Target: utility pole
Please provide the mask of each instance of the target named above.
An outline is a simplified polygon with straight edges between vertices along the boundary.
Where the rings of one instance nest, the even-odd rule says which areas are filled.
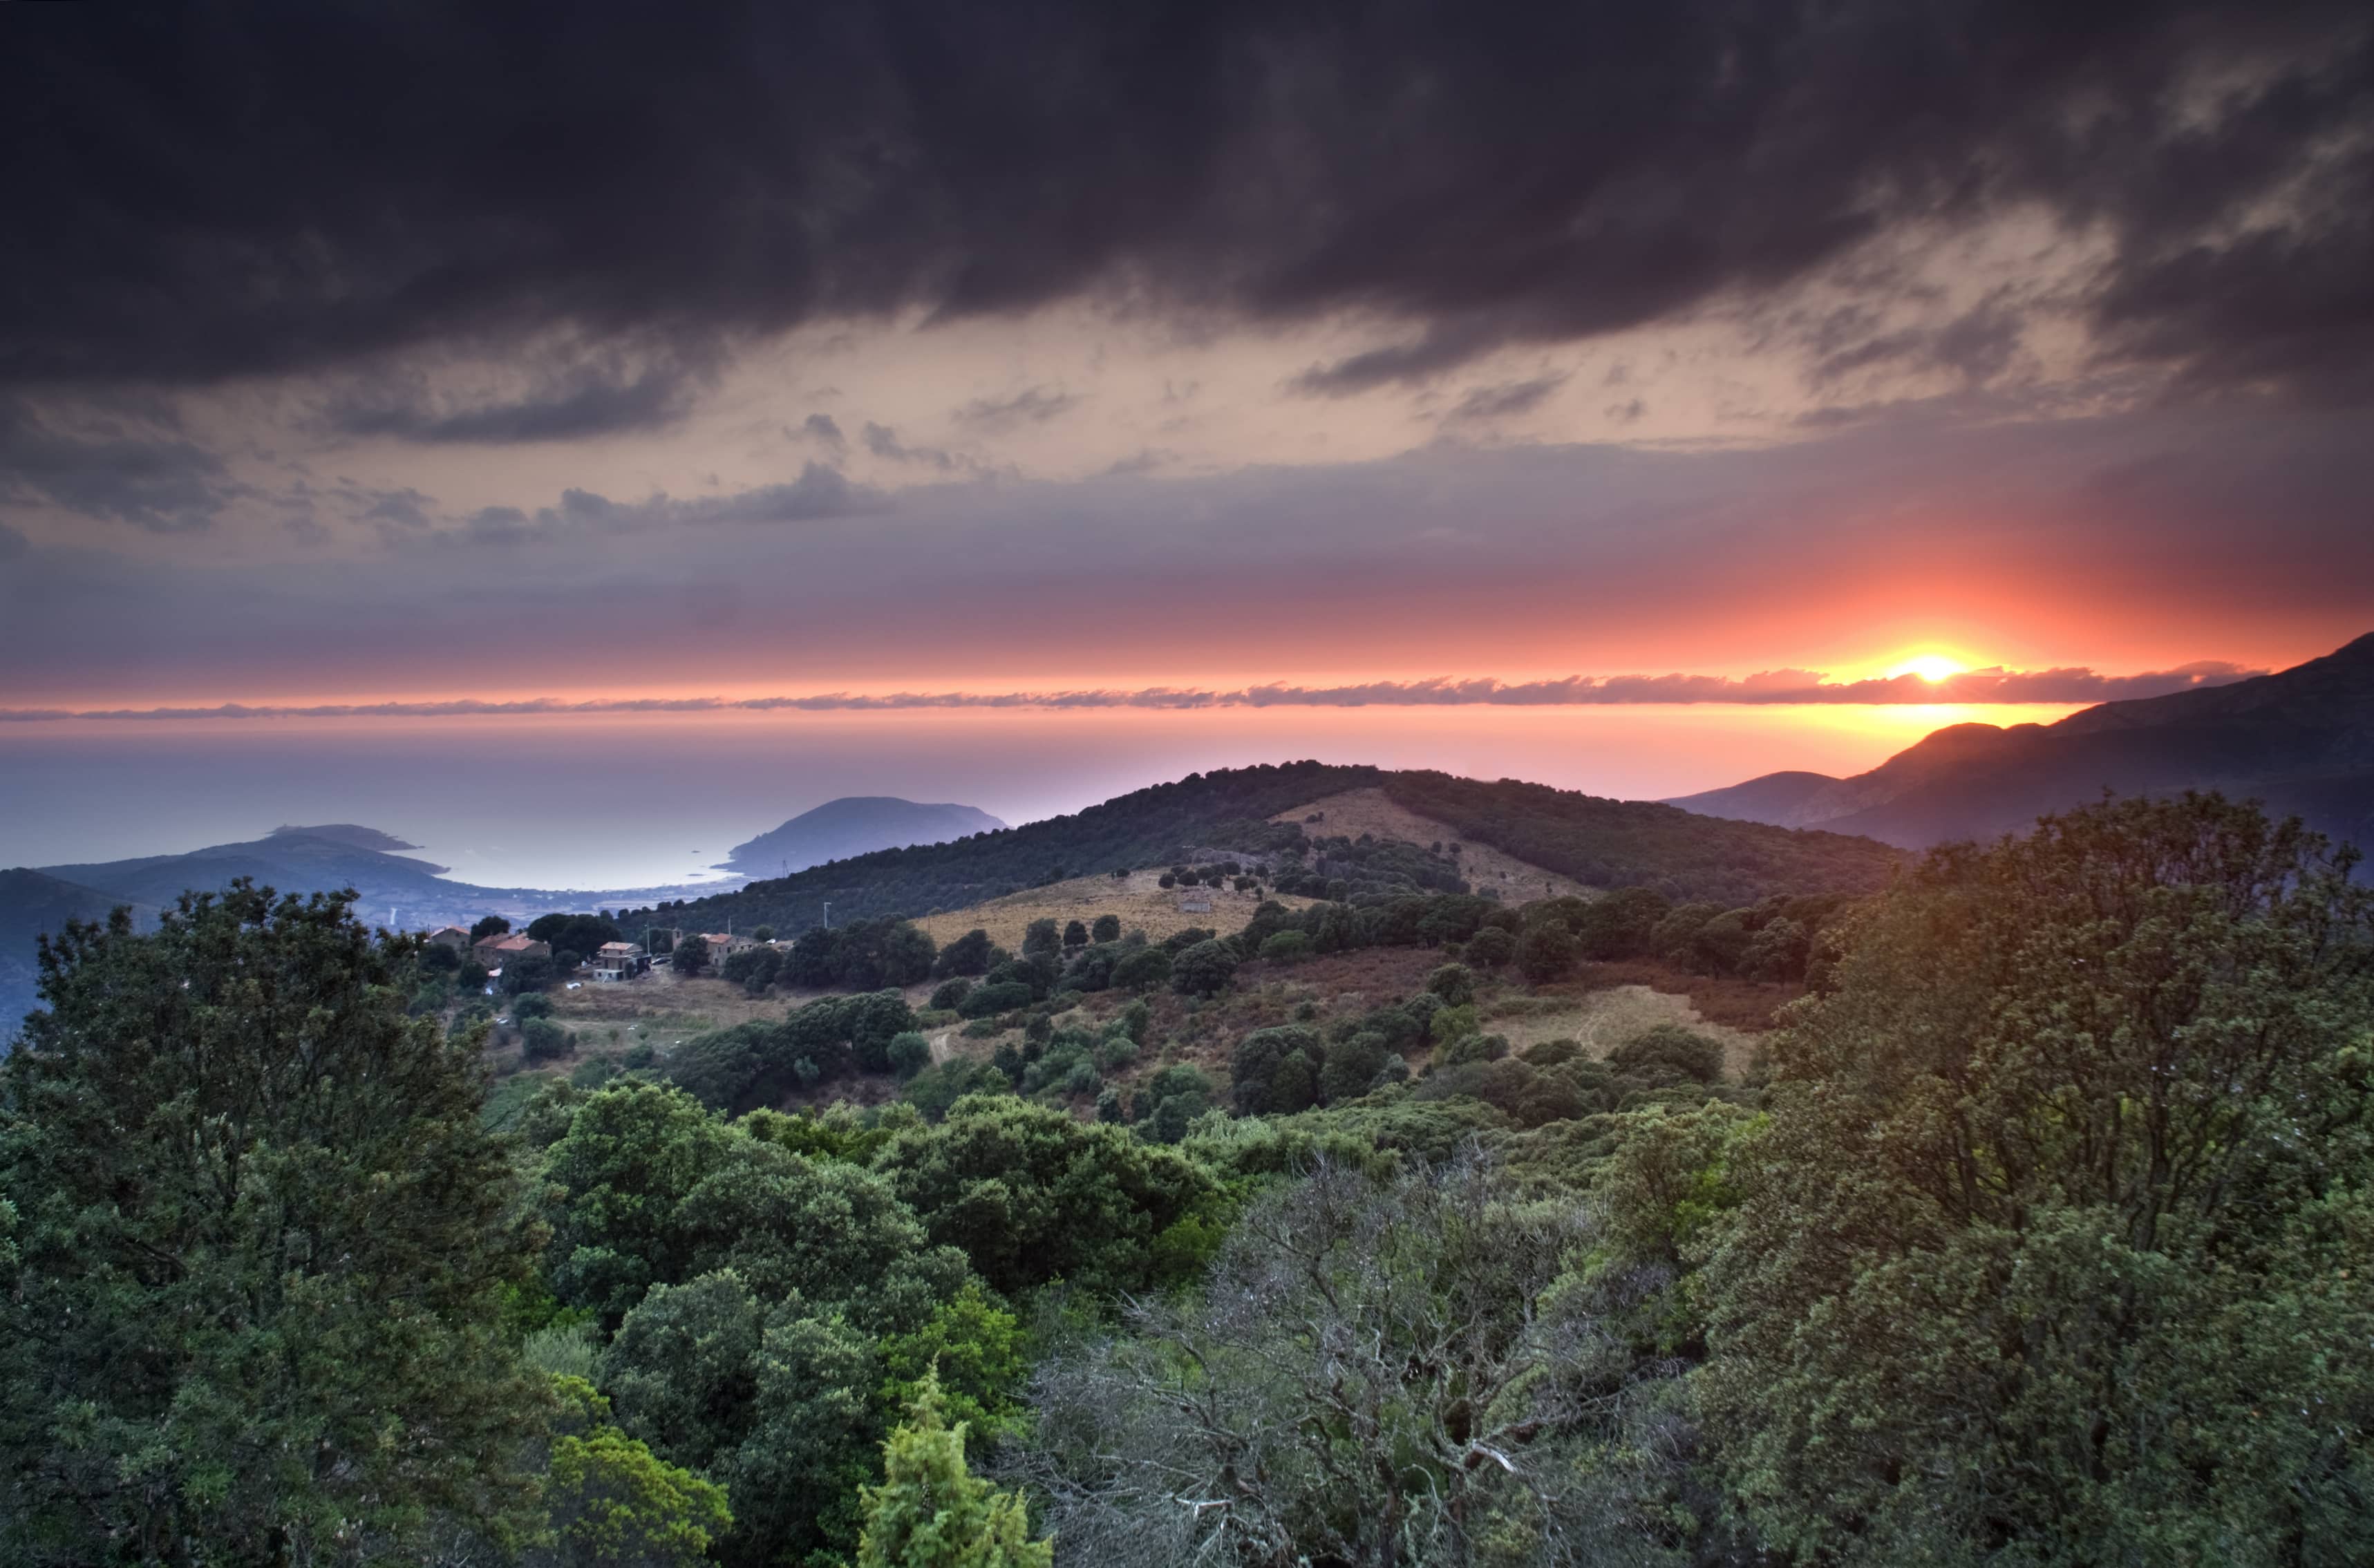
[[[823,901],[823,921],[824,929],[829,930],[829,900]]]

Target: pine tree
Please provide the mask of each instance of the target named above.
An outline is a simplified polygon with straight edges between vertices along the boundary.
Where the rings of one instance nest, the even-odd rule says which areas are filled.
[[[415,942],[374,940],[340,895],[282,899],[240,882],[221,895],[184,896],[152,935],[135,935],[122,910],[105,928],[76,924],[42,950],[44,1000],[0,1081],[0,1210],[16,1206],[18,1256],[0,1281],[0,1561],[339,1562],[397,1555],[441,1517],[499,1535],[524,1515],[530,1490],[512,1461],[539,1422],[545,1401],[522,1375],[499,1322],[505,1293],[528,1277],[543,1235],[528,1215],[505,1142],[482,1129],[478,1034],[449,1038],[435,1020],[406,1017]]]
[[[907,1420],[884,1444],[886,1480],[879,1486],[864,1488],[866,1519],[858,1559],[859,1568],[1049,1568],[1052,1560],[1052,1540],[1030,1541],[1026,1508],[1020,1495],[1001,1491],[970,1473],[964,1458],[965,1422],[947,1427],[942,1418],[942,1397],[935,1370],[926,1374]]]

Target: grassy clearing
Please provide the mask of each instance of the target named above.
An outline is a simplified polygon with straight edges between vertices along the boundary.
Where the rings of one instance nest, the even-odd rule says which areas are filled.
[[[1179,908],[1182,890],[1159,888],[1160,870],[1146,870],[1122,879],[1102,875],[1071,879],[958,909],[927,916],[913,922],[943,945],[976,928],[985,930],[993,941],[1011,951],[1019,951],[1027,927],[1034,920],[1051,917],[1060,923],[1077,919],[1089,925],[1109,912],[1119,919],[1124,930],[1142,930],[1156,942],[1192,927],[1231,932],[1243,929],[1261,901],[1252,894],[1205,887],[1193,890],[1212,902],[1208,912],[1187,912]],[[1308,907],[1309,899],[1280,896],[1275,900],[1293,909]]]
[[[1273,817],[1273,821],[1301,823],[1313,813],[1323,813],[1323,822],[1305,825],[1305,831],[1314,837],[1359,837],[1362,833],[1424,846],[1462,842],[1462,835],[1446,825],[1416,813],[1392,801],[1381,788],[1370,787],[1329,796]],[[1457,858],[1466,880],[1479,892],[1494,888],[1508,904],[1515,905],[1547,896],[1597,896],[1597,890],[1484,845],[1465,841]]]
[[[1488,1000],[1480,1010],[1486,1032],[1504,1035],[1517,1052],[1552,1038],[1575,1038],[1591,1057],[1599,1058],[1659,1024],[1677,1024],[1722,1043],[1727,1072],[1735,1078],[1746,1069],[1758,1041],[1756,1033],[1708,1020],[1686,996],[1635,983],[1586,990],[1562,986],[1538,995]]]

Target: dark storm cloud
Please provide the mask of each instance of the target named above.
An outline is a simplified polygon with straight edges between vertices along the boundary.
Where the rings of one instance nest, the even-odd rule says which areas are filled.
[[[0,382],[191,381],[343,364],[389,348],[653,333],[696,356],[817,318],[920,308],[942,318],[1027,308],[1110,287],[1152,301],[1279,322],[1350,310],[1380,320],[1386,346],[1311,370],[1306,390],[1337,393],[1438,375],[1499,344],[1587,337],[1785,285],[1908,223],[2040,211],[2108,254],[2083,310],[2114,362],[2164,368],[2181,384],[2350,402],[2374,394],[2373,41],[2360,4],[1880,0],[1552,6],[1420,0],[1358,8],[1305,3],[885,0],[684,7],[660,23],[640,5],[220,3],[164,7],[18,7],[0,76],[0,147],[17,242],[0,250]],[[393,433],[478,441],[592,433],[664,415],[670,389],[632,382],[511,405],[385,414]],[[1984,368],[2000,333],[1891,348]]]
[[[817,521],[887,510],[889,498],[870,486],[853,484],[836,468],[810,462],[794,479],[716,497],[681,499],[659,493],[640,501],[621,501],[582,488],[564,489],[557,504],[530,511],[512,506],[489,506],[462,517],[455,525],[417,533],[428,498],[409,491],[387,497],[363,514],[367,521],[384,520],[405,524],[407,532],[391,536],[390,544],[429,550],[461,544],[515,546],[571,542],[590,533],[617,536],[638,533],[663,540],[677,530],[735,524],[761,525]]]
[[[899,440],[895,430],[879,423],[868,422],[863,427],[862,439],[869,453],[887,461],[924,465],[944,472],[953,472],[958,465],[958,460],[946,450],[927,447],[910,447]]]
[[[1463,395],[1451,412],[1451,417],[1461,420],[1483,421],[1531,412],[1556,392],[1569,378],[1561,373],[1517,381],[1473,388]]]
[[[456,406],[441,397],[343,408],[333,415],[332,424],[346,435],[388,437],[431,443],[501,444],[572,439],[664,427],[677,422],[689,409],[693,389],[685,371],[673,367],[645,370],[623,380],[598,374],[567,377],[522,397]]]
[[[221,462],[210,452],[173,434],[103,421],[94,428],[60,428],[20,403],[0,401],[0,503],[31,506],[49,505],[88,518],[126,522],[155,532],[178,532],[206,528],[242,490],[225,477]]]
[[[977,398],[957,410],[954,416],[959,422],[992,430],[1003,430],[1022,425],[1046,422],[1077,405],[1079,398],[1055,388],[1036,385],[1004,398]]]

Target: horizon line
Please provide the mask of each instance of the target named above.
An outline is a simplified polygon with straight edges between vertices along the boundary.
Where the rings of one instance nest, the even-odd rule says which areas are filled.
[[[1749,706],[2070,706],[2156,696],[2227,685],[2270,672],[2205,660],[2166,671],[2109,676],[2081,666],[2019,672],[1995,665],[1932,679],[1913,673],[1839,682],[1817,671],[1786,668],[1741,678],[1691,674],[1589,676],[1508,683],[1489,676],[1311,686],[1275,683],[1231,688],[1172,686],[1002,692],[817,693],[799,696],[482,698],[476,697],[347,703],[287,704],[228,702],[207,706],[92,708],[0,708],[0,723],[219,719],[426,718],[760,711],[904,711],[939,709],[1131,709],[1183,711],[1219,708],[1490,706],[1546,707],[1739,705]]]

